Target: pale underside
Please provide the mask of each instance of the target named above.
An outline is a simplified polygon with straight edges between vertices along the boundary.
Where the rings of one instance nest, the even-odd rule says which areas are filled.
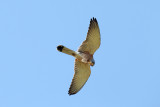
[[[75,71],[74,75],[74,79],[73,77],[71,85],[69,91],[70,96],[72,94],[73,94],[77,93],[84,85],[88,79],[90,75],[91,71],[90,69],[90,65],[82,62],[78,60],[75,60],[74,71]]]
[[[91,55],[92,56],[88,56],[93,58],[93,55],[98,48],[99,48],[100,44],[100,32],[97,20],[94,18],[92,19],[91,19],[89,28],[86,39],[81,45],[78,50],[78,52],[86,53]],[[88,63],[84,63],[79,60],[75,60],[75,64],[74,68],[75,74],[74,72],[74,77],[73,77],[71,85],[69,89],[69,95],[76,94],[84,85],[88,79],[90,75],[91,71],[90,69],[90,65]]]
[[[91,19],[89,28],[86,39],[87,40],[83,41],[83,42],[80,47],[79,46],[78,52],[88,52],[93,55],[95,51],[99,48],[100,44],[100,32],[97,20],[93,18],[93,20]]]

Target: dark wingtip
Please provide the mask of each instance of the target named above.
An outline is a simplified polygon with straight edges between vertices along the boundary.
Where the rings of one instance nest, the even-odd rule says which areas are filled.
[[[72,92],[71,89],[71,87],[70,87],[68,92],[69,96],[76,94],[76,92]]]
[[[68,92],[69,96],[76,94],[77,93],[72,93]]]
[[[90,22],[94,21],[95,22],[97,23],[97,19],[94,17],[92,18],[91,18]]]
[[[62,51],[64,47],[63,45],[59,45],[58,47],[57,45],[57,50],[61,52],[62,52]]]
[[[71,95],[69,91],[68,92],[69,97]]]

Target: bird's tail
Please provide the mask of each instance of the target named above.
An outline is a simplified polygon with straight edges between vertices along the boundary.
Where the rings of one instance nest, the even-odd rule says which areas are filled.
[[[60,46],[57,46],[57,50],[59,51],[67,54],[75,57],[80,57],[76,52],[62,45],[58,45]]]

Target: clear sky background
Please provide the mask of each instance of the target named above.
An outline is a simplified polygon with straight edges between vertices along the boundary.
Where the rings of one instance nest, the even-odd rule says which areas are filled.
[[[78,0],[80,1],[72,0],[1,0],[0,3],[0,107],[160,107],[160,0]],[[93,17],[97,18],[99,24],[101,35],[101,46],[96,52],[94,56],[96,63],[94,67],[91,67],[92,72],[90,78],[80,92],[75,95],[71,96],[68,95],[68,91],[74,72],[74,58],[65,54],[61,53],[56,50],[56,46],[61,44],[76,51],[85,38],[88,30],[90,19]]]

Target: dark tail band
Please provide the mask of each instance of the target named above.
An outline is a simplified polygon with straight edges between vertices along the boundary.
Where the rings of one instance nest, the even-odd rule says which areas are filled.
[[[61,52],[62,52],[62,51],[64,47],[63,45],[59,45],[58,47],[57,45],[57,50]]]

